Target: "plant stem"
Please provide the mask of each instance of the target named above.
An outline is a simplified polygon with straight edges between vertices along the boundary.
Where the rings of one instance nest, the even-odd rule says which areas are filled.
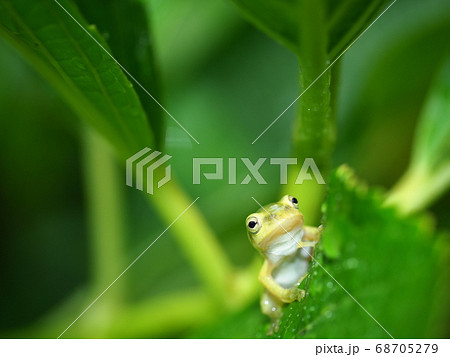
[[[116,164],[112,149],[99,135],[90,128],[85,128],[83,138],[86,198],[89,224],[89,239],[91,251],[91,266],[92,288],[96,293],[103,290],[108,283],[118,276],[123,268],[123,243],[124,239],[123,200],[120,193],[122,185],[119,179],[119,169]],[[123,284],[118,284],[103,297],[103,304],[107,301],[110,305],[121,301],[123,297]]]
[[[408,170],[395,186],[391,190],[388,195],[385,202],[386,206],[395,206],[398,210],[400,214],[407,216],[415,213],[425,208],[434,201],[448,188],[450,180],[450,165],[445,165],[437,172],[432,172],[428,168],[417,165]]]
[[[204,325],[218,319],[225,311],[219,308],[205,291],[201,290],[193,290],[167,294],[136,304],[125,309],[117,315],[112,328],[108,334],[108,337],[115,338],[133,338],[164,337],[173,336],[190,329]]]
[[[154,337],[170,337],[189,328],[194,328],[209,321],[218,319],[226,310],[220,308],[203,289],[195,289],[172,292],[149,298],[127,305],[123,305],[106,315],[99,311],[101,301],[90,310],[67,331],[62,338],[123,338]],[[69,297],[60,305],[48,313],[42,318],[27,327],[8,331],[1,335],[7,338],[55,338],[80,312],[80,308],[84,309],[92,300],[92,296],[86,297],[86,291],[78,291]]]
[[[409,215],[425,208],[445,192],[450,186],[450,123],[448,119],[450,115],[450,57],[447,57],[436,74],[436,78],[424,105],[417,127],[411,160],[408,170],[391,191],[386,200],[386,205],[395,205],[403,215]]]
[[[195,203],[180,219],[178,222],[171,227],[171,231],[187,257],[192,264],[201,280],[203,281],[207,290],[217,299],[223,302],[227,300],[227,294],[234,269],[212,230],[208,225]],[[194,199],[189,198],[173,178],[157,192],[154,196],[148,195],[149,201],[156,209],[167,225],[171,224],[177,217],[182,212],[192,203]]]
[[[326,180],[330,167],[330,161],[335,139],[335,132],[334,123],[331,116],[330,71],[326,71],[304,94],[298,102],[298,111],[293,133],[294,153],[297,157],[300,166],[306,158],[313,158],[322,175]],[[325,24],[325,11],[323,1],[299,0],[299,47],[298,58],[300,70],[300,87],[302,91],[312,84],[326,67],[328,63],[327,50],[327,41],[328,37]],[[295,177],[290,177],[285,191],[299,196],[301,206],[306,219],[311,223],[316,223],[319,219],[320,207],[325,190],[325,185],[319,185],[315,180],[306,182],[302,185],[294,185]]]

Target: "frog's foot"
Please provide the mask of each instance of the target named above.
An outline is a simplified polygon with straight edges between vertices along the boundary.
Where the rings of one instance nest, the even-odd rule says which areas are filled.
[[[283,301],[286,302],[300,301],[304,298],[305,294],[305,290],[301,289],[299,289],[299,287],[303,280],[307,277],[308,273],[305,273],[305,274],[301,276],[295,285],[290,289],[289,290],[289,300],[291,301]]]
[[[286,289],[284,294],[280,297],[280,300],[284,303],[291,303],[294,301],[301,301],[305,295],[305,291],[301,289],[298,289],[298,285],[294,285],[291,289]]]
[[[304,298],[305,294],[305,290],[301,289],[298,289],[298,287],[296,284],[291,290],[292,301],[290,302],[296,301],[300,301]]]
[[[274,320],[272,320],[269,330],[267,332],[267,336],[269,336],[273,335],[273,334],[278,332],[279,328],[279,326],[280,320],[278,319]]]
[[[271,321],[271,325],[266,335],[271,335],[277,332],[279,327],[279,323],[282,316],[282,310],[283,302],[270,293],[269,291],[265,290],[261,297],[260,303],[262,312],[266,315],[270,317]]]

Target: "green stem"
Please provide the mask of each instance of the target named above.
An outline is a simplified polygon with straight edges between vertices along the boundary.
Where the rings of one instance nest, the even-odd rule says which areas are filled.
[[[123,268],[123,259],[122,255],[125,237],[124,230],[123,200],[121,196],[122,181],[119,177],[119,171],[111,148],[100,136],[91,129],[86,128],[83,138],[86,198],[89,224],[89,238],[91,250],[91,263],[92,289],[96,292],[101,291],[114,279],[119,275]],[[123,297],[123,284],[118,284],[103,297],[103,302],[116,303],[121,301]]]
[[[196,203],[189,208],[177,222],[170,229],[178,243],[193,266],[209,292],[216,298],[222,302],[226,301],[230,286],[230,282],[234,269],[227,256],[217,239],[214,233],[205,220]],[[153,195],[148,195],[149,201],[156,209],[167,225],[171,224],[194,200],[188,197],[173,178],[172,180],[162,187]]]
[[[445,165],[436,172],[433,172],[425,166],[416,165],[408,170],[395,186],[391,190],[388,195],[385,202],[385,206],[394,206],[398,209],[399,213],[406,216],[413,214],[422,210],[437,199],[450,185],[450,165]]]
[[[306,91],[299,101],[297,118],[293,130],[294,154],[298,159],[299,165],[303,164],[304,158],[313,158],[325,181],[329,171],[332,151],[335,139],[335,132],[334,123],[331,116],[330,72],[327,71]],[[325,24],[325,10],[323,1],[299,0],[299,45],[298,58],[300,70],[300,87],[302,91],[314,82],[326,67],[328,65],[327,44],[328,37]],[[318,222],[321,204],[325,190],[325,185],[318,184],[312,174],[313,180],[300,185],[295,184],[295,177],[290,177],[285,191],[298,196],[301,202],[303,213],[310,224]]]
[[[175,336],[180,333],[184,333],[188,330],[201,326],[216,320],[224,313],[224,310],[219,308],[205,291],[199,290],[192,290],[173,293],[164,295],[129,307],[117,315],[112,328],[108,334],[108,337],[115,338],[137,338],[160,337]]]
[[[170,337],[189,328],[193,328],[212,320],[217,320],[225,310],[219,308],[203,289],[179,291],[145,299],[131,305],[124,305],[107,316],[98,312],[101,302],[90,310],[67,331],[63,338],[114,338],[161,337]],[[2,337],[9,338],[56,338],[63,330],[80,312],[80,308],[84,309],[92,300],[92,296],[87,297],[86,291],[79,291],[69,297],[60,305],[32,324],[20,329],[2,331]]]

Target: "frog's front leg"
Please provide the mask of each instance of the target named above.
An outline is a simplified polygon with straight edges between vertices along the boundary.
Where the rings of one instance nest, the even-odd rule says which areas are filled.
[[[287,289],[280,286],[274,279],[272,275],[272,272],[275,267],[271,263],[266,260],[264,263],[259,275],[259,280],[268,291],[270,293],[280,300],[284,303],[290,303],[296,300],[300,301],[304,297],[305,293],[304,290],[299,290],[297,284],[291,288]]]
[[[316,227],[308,226],[304,226],[304,232],[303,241],[313,243],[312,246],[314,246],[319,240],[323,229],[322,226]]]
[[[313,259],[313,251],[314,247],[318,242],[320,238],[322,230],[322,226],[316,227],[304,226],[304,234],[302,239],[297,245],[298,248],[302,249],[303,257],[309,260]],[[300,282],[302,281],[304,277],[300,278]]]

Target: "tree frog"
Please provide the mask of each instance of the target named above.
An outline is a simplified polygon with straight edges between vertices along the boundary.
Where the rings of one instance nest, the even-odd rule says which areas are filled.
[[[290,303],[296,300],[300,301],[305,296],[305,291],[298,288],[300,284],[306,276],[308,268],[313,252],[313,248],[319,240],[322,229],[321,225],[317,228],[304,225],[304,218],[299,209],[299,204],[297,198],[286,194],[280,201],[266,206],[247,217],[246,224],[249,238],[251,243],[263,256],[265,260],[259,274],[259,279],[265,289],[261,297],[260,303],[262,312],[270,317],[272,322],[269,334],[277,331],[279,322],[282,315],[282,306],[286,303]]]

